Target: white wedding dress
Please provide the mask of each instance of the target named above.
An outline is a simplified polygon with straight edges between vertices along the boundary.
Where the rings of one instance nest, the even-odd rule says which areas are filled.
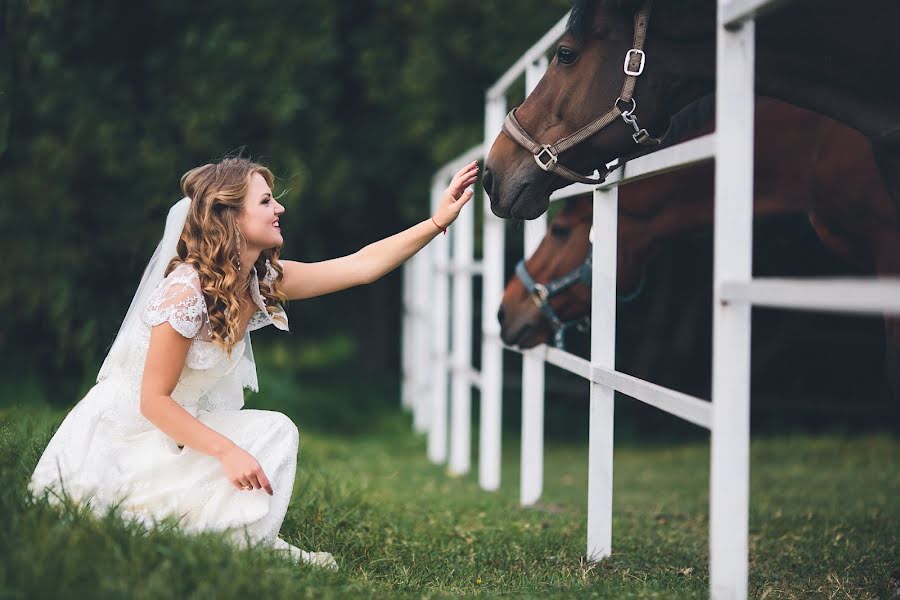
[[[297,560],[334,568],[336,564],[328,552],[305,553],[278,537],[294,486],[299,436],[297,427],[286,415],[275,411],[243,409],[243,388],[258,389],[249,332],[271,324],[288,331],[287,316],[281,306],[271,314],[266,310],[255,269],[250,292],[259,309],[250,321],[243,339],[233,348],[231,356],[210,341],[210,326],[196,268],[182,263],[159,283],[140,315],[139,323],[123,338],[127,341],[104,376],[66,416],[39,460],[27,488],[34,496],[47,492],[50,503],[57,504],[62,491],[78,503],[87,503],[96,514],[102,514],[110,505],[118,504],[124,518],[134,518],[150,526],[163,517],[176,516],[184,531],[225,530],[240,547],[256,541],[287,552]],[[218,459],[180,445],[144,417],[139,410],[141,378],[149,343],[150,328],[165,321],[191,341],[183,371],[171,397],[204,424],[224,435],[257,459],[274,489],[272,497],[263,489],[239,490],[229,481]],[[267,261],[267,278],[274,278],[275,271]]]

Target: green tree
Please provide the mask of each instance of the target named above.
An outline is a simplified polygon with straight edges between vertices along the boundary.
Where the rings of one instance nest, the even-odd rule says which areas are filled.
[[[269,165],[287,189],[284,257],[315,261],[347,253],[427,217],[429,178],[436,167],[481,139],[484,90],[569,8],[567,1],[506,3],[463,0],[325,2],[284,3],[266,0],[238,3],[186,3],[167,0],[151,3],[79,2],[5,0],[0,3],[0,224],[2,251],[11,274],[0,287],[0,345],[17,375],[32,371],[67,403],[72,401],[70,379],[92,377],[116,332],[143,267],[161,233],[165,211],[179,198],[178,179],[189,168],[238,150]],[[289,306],[295,336],[309,339],[347,332],[360,340],[359,355],[364,369],[396,368],[399,351],[400,278],[399,271],[372,286]]]

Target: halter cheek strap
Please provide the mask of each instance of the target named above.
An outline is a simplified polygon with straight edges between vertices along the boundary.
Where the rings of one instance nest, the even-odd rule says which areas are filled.
[[[625,75],[622,91],[610,110],[572,134],[561,139],[552,144],[540,144],[529,135],[517,120],[514,108],[505,118],[502,131],[514,141],[531,152],[537,165],[545,171],[553,173],[571,181],[590,184],[603,182],[613,168],[604,167],[603,171],[595,178],[577,173],[559,164],[559,154],[581,143],[620,118],[634,129],[633,139],[636,144],[648,146],[661,144],[661,138],[651,137],[647,131],[639,126],[635,113],[637,106],[633,93],[637,77],[643,72],[646,60],[646,56],[643,50],[650,11],[651,0],[646,0],[641,9],[635,14],[633,47],[627,51],[624,59],[623,68]]]

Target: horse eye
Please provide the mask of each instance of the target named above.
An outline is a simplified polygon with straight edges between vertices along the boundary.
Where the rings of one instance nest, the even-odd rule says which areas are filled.
[[[571,228],[556,224],[551,225],[551,234],[556,238],[561,240],[565,240],[569,235],[571,231]]]
[[[573,50],[564,46],[560,46],[557,53],[557,57],[559,62],[563,64],[570,64],[574,62],[578,56],[576,52]]]

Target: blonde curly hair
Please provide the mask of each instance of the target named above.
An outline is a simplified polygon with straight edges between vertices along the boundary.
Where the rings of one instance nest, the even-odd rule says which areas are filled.
[[[196,267],[207,308],[212,340],[230,354],[232,349],[239,341],[242,314],[240,301],[250,286],[249,273],[238,270],[235,260],[239,236],[236,219],[241,213],[252,175],[258,172],[272,189],[275,177],[267,167],[240,157],[230,157],[191,169],[181,177],[181,192],[192,199],[183,231],[177,245],[177,254],[166,267],[165,276],[181,263],[188,263]],[[274,313],[278,304],[288,299],[278,287],[283,278],[283,269],[278,261],[280,247],[263,250],[254,265],[259,276],[260,291],[268,311]],[[272,282],[265,281],[268,260],[277,275]]]

